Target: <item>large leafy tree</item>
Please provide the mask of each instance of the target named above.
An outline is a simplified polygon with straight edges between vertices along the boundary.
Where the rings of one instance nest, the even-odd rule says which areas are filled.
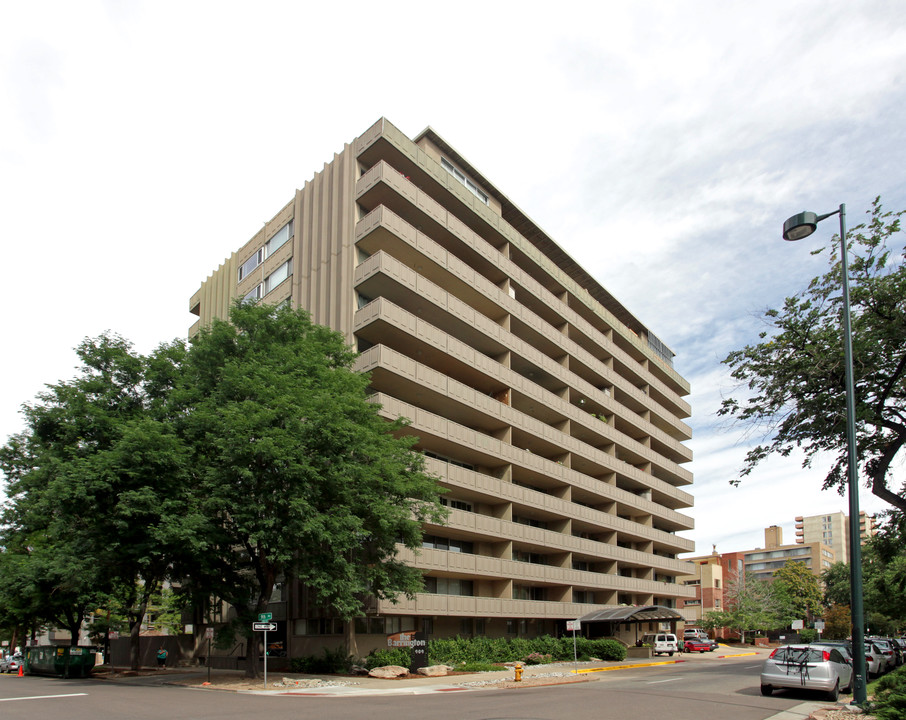
[[[772,592],[787,623],[798,619],[806,620],[822,610],[822,593],[818,579],[804,563],[789,558],[785,564],[774,573],[772,584]]]
[[[421,545],[421,521],[443,517],[436,480],[424,472],[422,457],[411,450],[413,438],[395,433],[404,426],[404,421],[387,422],[368,396],[369,377],[351,369],[355,356],[340,334],[312,323],[304,311],[238,303],[231,309],[230,322],[216,321],[197,335],[185,361],[179,393],[183,416],[178,425],[193,453],[195,491],[212,526],[208,535],[214,556],[223,562],[210,568],[211,590],[234,605],[247,636],[256,614],[266,609],[277,578],[298,578],[316,601],[346,620],[362,615],[366,596],[395,599],[400,593],[411,595],[422,587],[421,573],[397,559],[397,543],[413,549]],[[247,674],[256,676],[258,652],[248,652]]]
[[[839,255],[839,237],[833,238],[826,249],[830,267],[827,273],[813,279],[805,290],[785,300],[783,307],[764,312],[769,329],[760,334],[761,341],[730,353],[724,361],[732,370],[732,377],[740,383],[739,395],[725,399],[719,413],[734,417],[744,425],[764,431],[765,441],[748,452],[740,476],[748,475],[769,454],[789,455],[796,448],[803,450],[807,466],[821,453],[831,453],[835,458],[825,480],[825,487],[845,488],[847,477],[846,407],[841,323],[842,301],[842,270]],[[906,510],[906,493],[891,477],[890,467],[906,443],[906,274],[898,213],[884,211],[879,198],[873,203],[867,222],[854,227],[848,237],[852,316],[852,333],[858,458],[874,494],[901,510]]]
[[[174,431],[170,392],[185,350],[181,342],[163,346],[146,358],[133,352],[129,342],[113,334],[86,340],[76,349],[82,365],[75,379],[48,386],[35,402],[23,408],[27,429],[0,449],[0,466],[7,478],[9,499],[4,515],[4,545],[22,558],[22,566],[33,576],[28,588],[34,596],[40,619],[69,629],[75,645],[85,613],[114,597],[130,617],[133,668],[138,666],[139,632],[150,595],[158,591],[180,559],[198,548],[196,529],[199,523],[186,473],[187,450]]]

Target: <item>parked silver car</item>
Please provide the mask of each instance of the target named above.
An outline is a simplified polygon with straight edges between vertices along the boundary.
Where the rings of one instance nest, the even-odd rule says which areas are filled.
[[[23,657],[21,653],[16,653],[14,654],[0,659],[0,672],[11,673],[18,672],[20,666],[23,662]]]
[[[852,669],[838,648],[815,645],[788,645],[775,649],[764,663],[760,676],[761,694],[770,696],[775,688],[819,690],[826,692],[832,700],[836,700],[840,691],[849,692],[852,686]]]

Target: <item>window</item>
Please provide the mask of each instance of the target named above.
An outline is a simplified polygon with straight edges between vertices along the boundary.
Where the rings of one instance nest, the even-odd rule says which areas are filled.
[[[242,281],[266,259],[286,243],[289,239],[293,237],[293,220],[289,220],[271,239],[266,242],[264,246],[256,250],[254,254],[241,265],[238,271],[238,281]]]
[[[465,540],[451,539],[443,537],[431,535],[423,535],[422,548],[444,550],[461,553],[474,554],[474,548],[473,543]]]
[[[264,248],[259,248],[253,255],[240,266],[238,273],[238,281],[242,281],[246,277],[264,261]]]
[[[485,204],[488,205],[488,196],[469,178],[461,171],[445,158],[441,158],[441,165],[462,184],[468,189]]]
[[[243,297],[243,302],[257,302],[263,295],[263,286],[264,285],[260,284],[255,287]]]
[[[281,265],[266,278],[264,284],[264,295],[268,294],[289,277],[292,273],[291,259]]]
[[[267,242],[264,247],[264,258],[270,257],[275,252],[286,243],[289,239],[293,237],[293,220],[291,220],[286,224],[272,237]]]
[[[513,560],[516,561],[537,564],[547,564],[547,560],[545,556],[538,553],[522,551],[520,550],[514,550],[512,556]]]
[[[594,591],[573,590],[573,603],[594,604]]]
[[[428,594],[438,594],[464,596],[473,596],[473,582],[469,580],[463,580],[452,578],[424,577],[424,592]]]
[[[472,504],[465,501],[445,498],[441,498],[441,504],[450,508],[462,510],[469,512],[473,512],[473,508]]]
[[[545,588],[525,585],[513,585],[513,598],[519,600],[527,600],[542,601],[546,599],[546,593]]]

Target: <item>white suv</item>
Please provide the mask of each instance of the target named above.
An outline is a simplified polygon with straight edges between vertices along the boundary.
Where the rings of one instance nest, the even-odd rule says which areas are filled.
[[[657,655],[666,653],[671,657],[675,652],[679,652],[679,643],[675,634],[669,633],[650,633],[643,636],[642,640],[643,644],[651,645],[653,654]]]

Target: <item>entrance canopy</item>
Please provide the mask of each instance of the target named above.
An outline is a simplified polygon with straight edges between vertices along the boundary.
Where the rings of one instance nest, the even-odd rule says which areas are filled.
[[[623,606],[603,609],[594,611],[579,618],[582,624],[600,623],[604,622],[613,623],[631,623],[654,622],[683,620],[683,616],[671,608],[653,605],[651,606]]]

